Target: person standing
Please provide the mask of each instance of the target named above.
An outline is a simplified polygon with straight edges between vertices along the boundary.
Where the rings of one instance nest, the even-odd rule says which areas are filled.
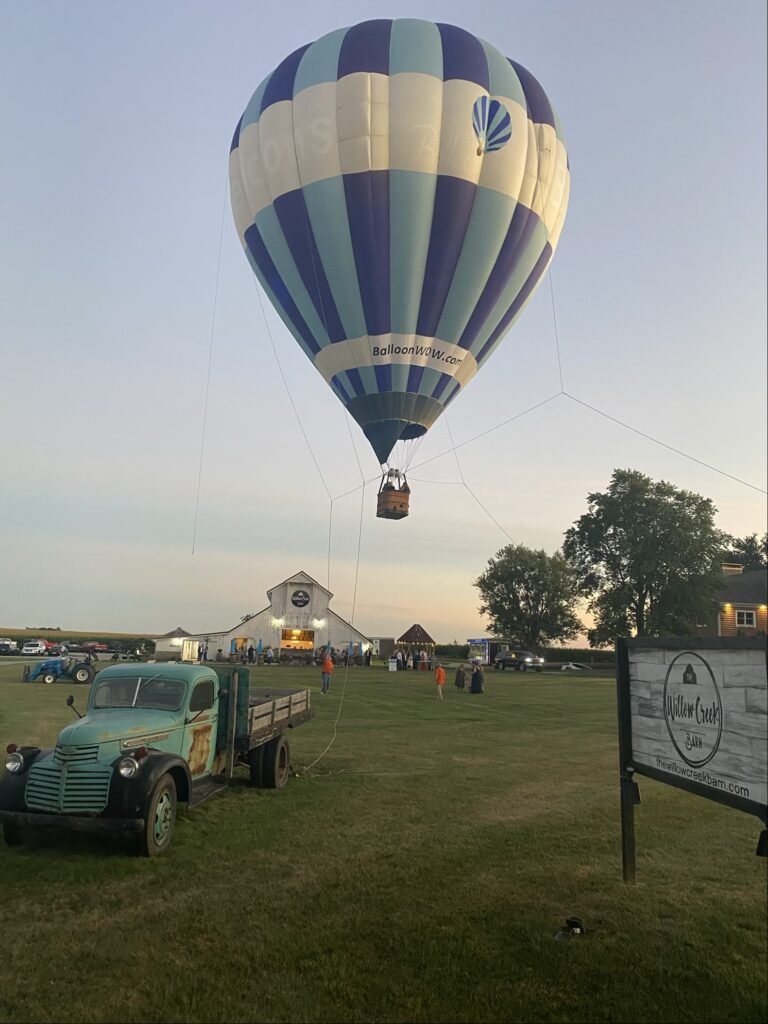
[[[365,650],[364,661],[366,667],[370,667],[372,658],[372,649],[369,647]]]
[[[439,700],[443,701],[443,690],[446,679],[446,674],[441,664],[438,664],[435,672],[435,680],[437,692],[437,696]]]
[[[333,661],[329,652],[327,652],[324,659],[322,667],[322,686],[321,693],[325,694],[329,691],[331,683],[331,679],[334,668]]]
[[[455,685],[458,690],[464,691],[466,684],[466,674],[464,665],[459,665],[456,671],[455,681]]]
[[[475,660],[471,678],[470,691],[473,694],[484,693],[483,678],[483,673],[479,661]]]
[[[270,645],[266,652],[266,660],[268,665],[272,665],[274,658],[274,654],[273,650]]]
[[[248,661],[249,664],[253,664],[254,660],[254,650],[253,644],[250,644],[247,651]]]
[[[402,652],[398,648],[395,653],[395,656],[397,671],[402,671]]]

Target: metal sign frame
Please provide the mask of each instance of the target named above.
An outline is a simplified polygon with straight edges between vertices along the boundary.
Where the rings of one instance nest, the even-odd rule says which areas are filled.
[[[768,809],[764,804],[707,786],[691,779],[676,776],[635,761],[633,751],[629,650],[644,649],[690,652],[713,650],[747,650],[766,651],[766,637],[757,637],[659,638],[647,637],[619,638],[616,643],[617,665],[617,701],[621,808],[623,877],[625,882],[634,883],[636,873],[634,818],[634,807],[640,803],[639,789],[635,776],[641,775],[758,817],[764,825],[768,825]],[[758,844],[758,854],[765,855],[766,839],[764,831]]]

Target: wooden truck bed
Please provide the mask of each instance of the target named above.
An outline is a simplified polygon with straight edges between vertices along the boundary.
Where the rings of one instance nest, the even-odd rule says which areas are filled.
[[[298,688],[250,687],[249,696],[248,723],[249,745],[254,747],[270,739],[287,728],[291,728],[310,719],[312,715],[309,689]]]

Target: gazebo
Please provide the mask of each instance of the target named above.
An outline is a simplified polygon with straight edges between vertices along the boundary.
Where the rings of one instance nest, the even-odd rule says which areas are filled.
[[[420,624],[413,624],[397,641],[398,644],[403,645],[411,649],[416,648],[420,650],[426,650],[430,653],[434,652],[435,641]]]

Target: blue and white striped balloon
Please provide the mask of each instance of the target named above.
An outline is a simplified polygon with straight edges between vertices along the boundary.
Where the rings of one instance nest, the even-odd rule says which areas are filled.
[[[252,269],[296,340],[363,429],[381,463],[386,463],[396,442],[421,436],[495,350],[538,284],[554,252],[565,217],[569,191],[568,162],[560,124],[541,86],[526,69],[459,27],[411,19],[370,21],[331,33],[291,54],[259,85],[237,126],[230,153],[231,200],[237,229]]]

